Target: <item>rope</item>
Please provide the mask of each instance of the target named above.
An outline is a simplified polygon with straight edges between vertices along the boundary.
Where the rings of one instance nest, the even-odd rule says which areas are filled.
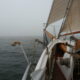
[[[68,23],[70,32],[72,33],[71,27],[69,21],[66,22]],[[71,5],[72,7],[73,0],[72,1]],[[72,14],[71,16],[71,21],[72,19]],[[73,36],[74,36],[74,34],[70,34]]]
[[[69,0],[66,10],[64,16],[61,28],[59,33],[58,36],[59,39],[61,31],[64,26],[67,19],[67,17],[69,12],[70,6],[71,8],[72,2],[74,0]]]
[[[45,32],[45,28],[43,31],[43,39],[44,47],[47,47],[48,41],[47,36]]]
[[[26,60],[28,64],[30,63],[28,58],[22,45],[20,45],[20,47],[23,53]]]

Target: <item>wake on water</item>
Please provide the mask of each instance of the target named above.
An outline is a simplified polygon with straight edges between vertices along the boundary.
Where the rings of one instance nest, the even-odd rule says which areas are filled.
[[[30,71],[31,73],[33,71],[38,60],[41,54],[42,50],[42,46],[40,45],[36,45],[35,40],[36,37],[26,37],[28,38],[22,37],[16,37],[18,38],[14,37],[12,38],[0,38],[0,80],[21,80],[22,76],[23,76],[23,74],[25,71],[27,64],[27,63],[24,57],[20,48],[18,47],[20,46],[13,47],[12,48],[11,43],[17,40],[17,41],[21,41],[26,52],[29,58],[29,59],[32,63],[32,65]],[[28,76],[28,80],[30,80],[30,79]]]

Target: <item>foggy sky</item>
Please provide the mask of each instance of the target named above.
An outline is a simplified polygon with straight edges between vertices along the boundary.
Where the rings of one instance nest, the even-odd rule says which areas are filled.
[[[51,6],[53,0],[0,0],[0,36],[42,36],[43,23],[46,23],[50,10]]]

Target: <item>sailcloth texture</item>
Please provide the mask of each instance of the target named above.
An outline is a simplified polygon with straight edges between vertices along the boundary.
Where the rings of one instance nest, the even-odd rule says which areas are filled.
[[[65,16],[65,14],[69,1],[70,0],[54,0],[52,5],[51,9],[47,23],[48,23],[48,25],[57,21],[61,19]]]
[[[80,0],[72,0],[71,6],[69,10],[67,17],[66,15],[66,20],[62,29],[61,28],[61,32],[67,32],[80,31]]]

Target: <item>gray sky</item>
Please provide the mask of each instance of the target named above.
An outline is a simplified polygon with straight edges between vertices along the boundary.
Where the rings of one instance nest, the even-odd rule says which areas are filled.
[[[39,36],[37,35],[42,36],[43,23],[46,23],[49,13],[51,5],[53,0],[0,0],[0,36]]]

